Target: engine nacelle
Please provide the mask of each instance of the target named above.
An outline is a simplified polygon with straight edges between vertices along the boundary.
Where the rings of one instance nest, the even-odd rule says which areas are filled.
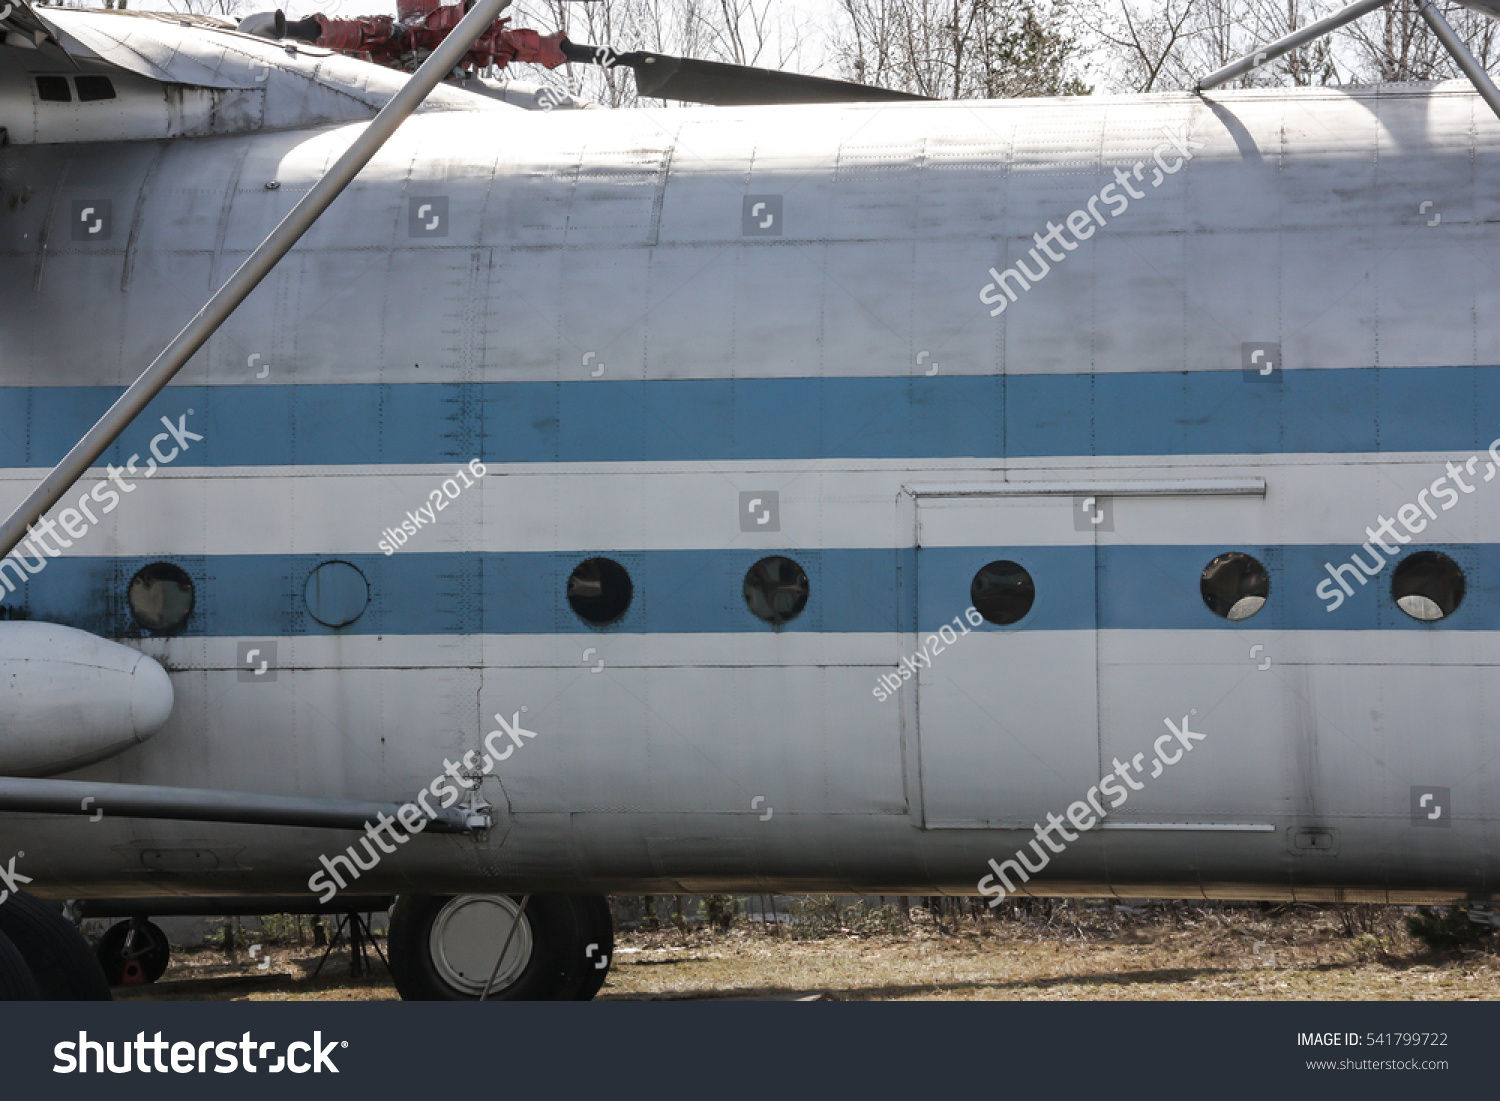
[[[41,622],[0,621],[0,776],[50,776],[107,758],[146,740],[165,723],[173,708],[174,694],[168,674],[156,660],[133,649],[74,628]]]

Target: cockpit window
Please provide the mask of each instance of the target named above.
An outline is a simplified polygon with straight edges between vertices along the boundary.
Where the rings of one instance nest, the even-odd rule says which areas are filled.
[[[60,76],[37,76],[36,81],[37,92],[40,100],[50,102],[72,102],[72,97],[70,86],[66,77]]]
[[[110,78],[100,75],[81,75],[74,78],[79,100],[83,102],[93,102],[115,98],[116,93]]]

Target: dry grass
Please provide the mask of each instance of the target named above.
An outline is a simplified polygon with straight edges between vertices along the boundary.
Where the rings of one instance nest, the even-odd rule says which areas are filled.
[[[621,933],[604,999],[767,998],[821,997],[838,1000],[1459,1000],[1500,998],[1500,958],[1493,947],[1432,953],[1406,934],[1401,913],[1373,908],[1342,912],[1332,907],[1199,906],[1167,902],[1136,911],[1077,902],[1048,904],[995,922],[950,918],[939,925],[920,909],[902,932],[860,932],[869,921],[797,935],[742,924],[722,934],[699,929]],[[179,953],[161,984],[118,993],[128,999],[379,1000],[396,997],[378,957],[370,979],[350,979],[347,952],[336,953],[315,983],[308,978],[322,952],[308,949],[272,950],[270,971],[260,972],[253,963],[226,964],[219,952]]]

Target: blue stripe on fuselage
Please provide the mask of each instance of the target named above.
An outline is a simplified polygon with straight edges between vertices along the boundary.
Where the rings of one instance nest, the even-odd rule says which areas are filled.
[[[792,632],[872,633],[934,630],[965,612],[974,573],[990,560],[1009,559],[1021,563],[1035,579],[1036,601],[1030,613],[1010,630],[1129,629],[1500,630],[1500,544],[1435,545],[1453,557],[1466,573],[1467,592],[1456,614],[1436,625],[1419,624],[1398,610],[1390,596],[1393,562],[1330,613],[1314,591],[1327,576],[1325,564],[1347,561],[1354,546],[1103,546],[858,549],[786,549],[809,576],[811,596],[804,613],[781,629]],[[183,635],[248,638],[310,634],[598,634],[571,612],[565,596],[568,574],[591,553],[405,553],[344,556],[368,578],[370,606],[356,622],[335,632],[309,616],[303,596],[310,572],[327,557],[301,555],[173,557],[195,582],[196,605]],[[744,573],[758,559],[774,550],[602,551],[629,569],[635,590],[629,609],[606,633],[675,634],[764,632],[772,629],[749,613],[743,595]],[[3,600],[10,614],[76,626],[107,637],[144,637],[130,615],[125,594],[130,578],[147,558],[60,558]],[[1270,600],[1261,613],[1235,626],[1209,612],[1199,593],[1200,572],[1212,558],[1233,548],[1258,557],[1270,573]]]
[[[1032,375],[413,384],[174,386],[158,398],[110,455],[114,463],[145,449],[163,414],[175,420],[191,408],[187,426],[206,438],[174,461],[176,467],[459,463],[477,456],[499,463],[999,458],[1067,456],[1471,451],[1500,436],[1500,366],[1284,371],[1279,382],[1251,381],[1239,371]],[[51,466],[118,395],[113,388],[0,388],[0,467]]]

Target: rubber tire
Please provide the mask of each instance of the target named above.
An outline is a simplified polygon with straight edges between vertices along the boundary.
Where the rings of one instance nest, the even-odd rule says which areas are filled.
[[[388,936],[388,957],[394,984],[403,1001],[475,1001],[476,994],[453,987],[441,977],[430,956],[429,938],[434,921],[447,903],[459,895],[399,897],[392,910]],[[523,916],[531,932],[534,954],[519,977],[510,986],[488,993],[486,1001],[533,1001],[552,1000],[563,979],[556,935],[556,911],[547,898],[533,897]]]
[[[593,999],[602,987],[607,977],[614,950],[612,915],[606,898],[601,895],[578,895],[574,896],[557,896],[551,901],[566,914],[560,914],[559,941],[562,945],[561,964],[564,978],[554,996],[555,1000],[589,1001]],[[603,969],[598,966],[601,958],[607,962]]]
[[[126,986],[124,970],[126,963],[122,956],[127,935],[133,922],[127,919],[113,925],[102,935],[96,949],[96,957],[106,977],[110,986]],[[138,957],[144,972],[141,982],[128,985],[144,985],[159,981],[170,963],[170,944],[164,932],[152,922],[144,921],[145,935],[151,940],[147,953]]]
[[[32,896],[21,892],[12,892],[0,908],[0,931],[20,952],[37,982],[42,1000],[77,1001],[112,1001],[107,981],[85,938],[59,913]]]
[[[33,1001],[41,999],[39,986],[20,952],[8,938],[0,933],[0,1000],[9,1001],[20,1000]]]

